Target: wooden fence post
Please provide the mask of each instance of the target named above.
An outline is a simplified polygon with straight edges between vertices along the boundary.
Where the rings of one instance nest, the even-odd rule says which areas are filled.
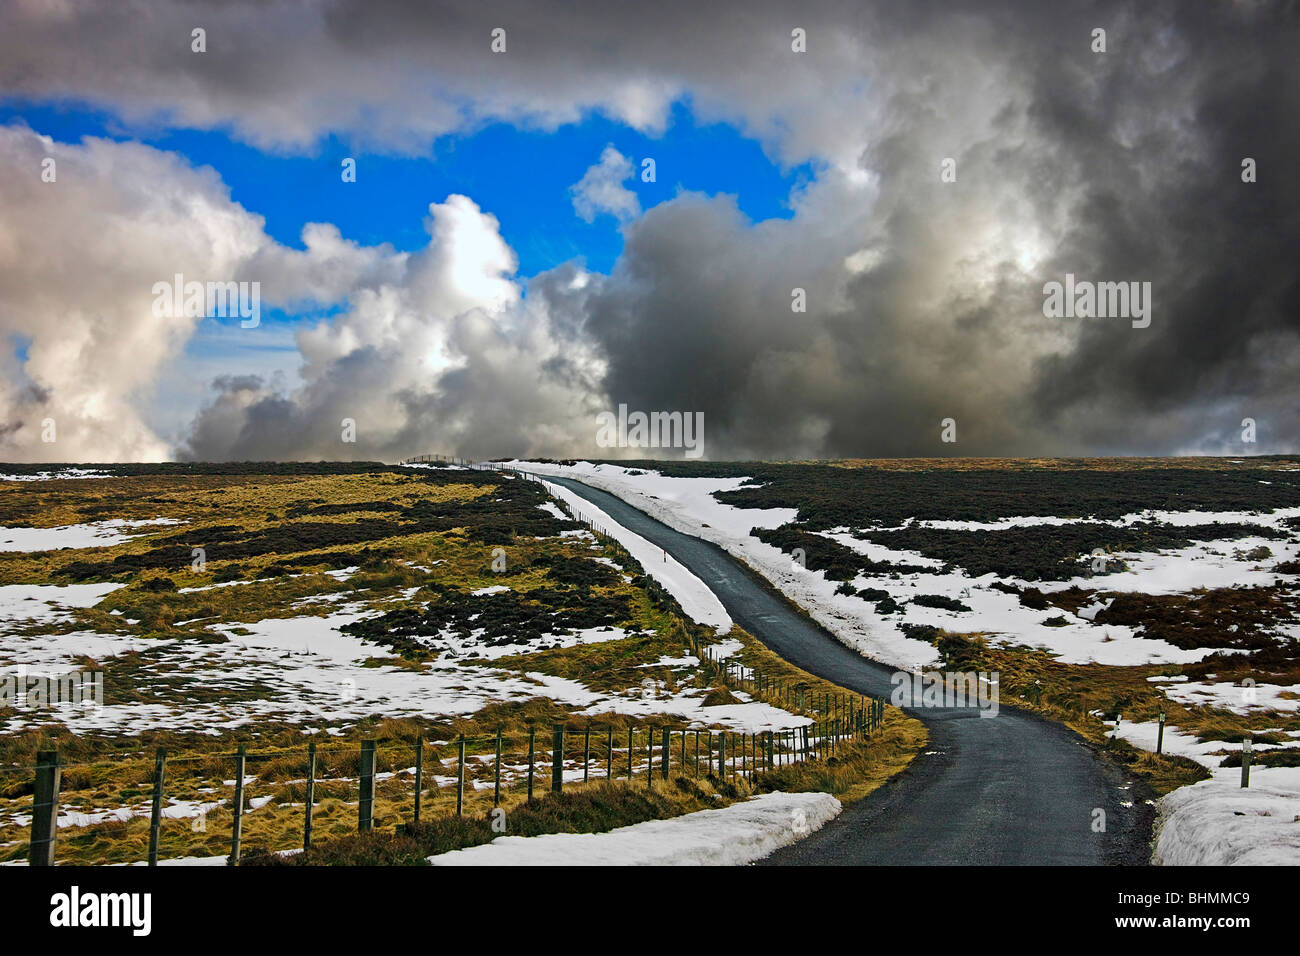
[[[532,801],[534,793],[534,776],[535,754],[535,728],[529,726],[529,745],[528,760],[527,783],[527,800]]]
[[[552,769],[551,791],[557,793],[562,792],[563,780],[564,745],[565,728],[563,724],[556,724],[553,728]]]
[[[1249,788],[1249,783],[1250,769],[1252,753],[1251,744],[1251,738],[1243,738],[1242,744],[1241,761],[1241,788]]]
[[[502,734],[501,729],[498,729],[496,733],[495,759],[494,770],[494,807],[500,806],[501,781]]]
[[[303,845],[304,853],[311,848],[312,826],[312,818],[314,798],[316,767],[316,741],[309,741],[308,755],[308,762],[305,799],[305,811]]]
[[[422,734],[417,734],[416,743],[415,782],[413,824],[418,825],[420,821],[422,786],[423,744]]]
[[[233,809],[231,850],[229,861],[233,864],[238,865],[242,828],[242,820],[246,751],[246,746],[242,744],[237,749],[236,760],[235,791]]]
[[[162,748],[158,748],[156,754],[154,777],[154,784],[151,808],[150,833],[148,855],[148,866],[157,866],[160,836],[162,800],[164,782],[165,752]]]
[[[33,813],[28,858],[30,866],[53,866],[58,815],[61,774],[57,751],[53,750],[38,751],[33,800]]]
[[[653,787],[654,771],[654,738],[655,728],[652,726],[647,729],[647,787]]]
[[[726,731],[719,732],[718,751],[718,775],[720,779],[726,781]]]
[[[1163,711],[1159,713],[1158,727],[1157,746],[1156,752],[1158,755],[1162,753],[1164,729],[1166,719],[1166,715]]]
[[[669,728],[665,727],[662,729],[661,750],[661,767],[662,777],[665,781],[669,778],[670,766],[671,732]]]
[[[585,785],[589,780],[589,776],[590,754],[591,750],[590,743],[590,725],[585,726],[584,737],[584,746],[583,779]]]
[[[458,738],[458,770],[456,812],[458,818],[462,816],[463,812],[466,754],[466,740],[463,732]]]
[[[358,816],[358,832],[373,830],[375,783],[375,740],[362,740],[361,750]]]

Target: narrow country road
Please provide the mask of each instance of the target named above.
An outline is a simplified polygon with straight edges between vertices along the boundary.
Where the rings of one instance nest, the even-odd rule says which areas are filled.
[[[931,741],[907,771],[812,835],[762,862],[787,865],[870,864],[1074,865],[1147,864],[1153,812],[1121,770],[1064,727],[1003,706],[993,718],[981,718],[974,709],[906,709],[927,725]],[[892,670],[852,651],[770,591],[719,546],[674,530],[612,495],[572,479],[545,476],[597,506],[623,526],[666,550],[713,590],[736,623],[793,664],[863,695],[890,697]],[[1104,831],[1098,830],[1099,810],[1104,810]]]

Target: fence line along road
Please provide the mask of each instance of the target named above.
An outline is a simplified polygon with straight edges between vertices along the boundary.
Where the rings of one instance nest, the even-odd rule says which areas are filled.
[[[357,831],[375,828],[379,755],[413,757],[414,824],[419,824],[426,807],[425,794],[432,794],[436,816],[464,816],[467,780],[475,792],[491,788],[494,808],[512,793],[534,800],[541,768],[549,768],[549,791],[563,792],[567,767],[572,782],[614,781],[653,787],[657,778],[666,782],[673,774],[719,782],[753,781],[785,767],[833,758],[850,742],[869,736],[885,717],[884,699],[838,694],[820,694],[824,717],[796,727],[750,733],[675,725],[553,724],[548,735],[531,726],[526,733],[461,735],[451,740],[427,741],[421,735],[405,747],[380,748],[375,740],[363,740],[359,747],[324,748],[311,741],[307,747],[251,752],[243,744],[233,753],[172,758],[161,748],[154,753],[147,863],[158,864],[168,765],[226,760],[235,772],[229,859],[237,864],[241,851],[243,818],[247,810],[250,762],[301,755],[306,768],[302,848],[312,846],[312,822],[320,757],[360,754],[360,772],[359,783]],[[103,764],[61,764],[55,750],[37,754],[28,859],[30,865],[54,865],[61,778],[65,770]],[[450,787],[426,783],[426,754],[441,768],[451,761],[456,771]],[[777,687],[753,670],[744,679],[755,686]],[[549,737],[550,749],[538,749],[539,738]],[[448,788],[455,798],[437,799]]]

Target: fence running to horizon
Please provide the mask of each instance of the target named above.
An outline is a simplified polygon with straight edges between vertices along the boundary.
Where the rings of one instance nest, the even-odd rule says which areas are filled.
[[[33,865],[53,865],[59,840],[77,845],[76,862],[92,862],[97,847],[112,862],[155,862],[180,855],[238,858],[253,825],[253,843],[270,851],[308,849],[316,839],[435,818],[483,813],[533,800],[542,790],[561,794],[566,786],[614,782],[649,787],[677,776],[727,783],[748,782],[793,765],[835,757],[851,741],[870,735],[885,717],[884,700],[820,693],[815,703],[823,718],[783,729],[751,733],[673,725],[558,724],[524,731],[459,736],[444,741],[418,738],[403,745],[365,740],[359,746],[334,747],[311,740],[305,748],[275,749],[170,757],[161,748],[152,756],[61,764],[56,751],[40,751],[34,767],[0,767],[0,786],[18,772],[32,781],[28,846],[10,844],[9,861],[25,858]],[[110,778],[126,779],[121,795],[150,795],[148,842],[132,860],[111,851],[115,834],[144,815],[135,810],[89,812],[61,804],[60,792],[65,781],[79,790]],[[747,671],[749,682],[763,683],[762,674]],[[60,829],[87,830],[63,839]],[[298,825],[282,813],[266,812],[289,808]],[[803,695],[803,689],[790,685],[789,693]]]

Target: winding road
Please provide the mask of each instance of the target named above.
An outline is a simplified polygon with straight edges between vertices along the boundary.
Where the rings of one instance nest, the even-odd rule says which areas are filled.
[[[975,709],[904,708],[927,725],[930,739],[926,749],[904,772],[809,837],[768,857],[763,863],[787,865],[1145,865],[1149,860],[1152,807],[1144,801],[1140,786],[1076,734],[1055,723],[1003,706],[993,718],[981,718]],[[575,480],[547,475],[545,479],[569,489],[607,513],[611,519],[670,553],[713,590],[735,622],[791,663],[860,694],[889,697],[893,689],[890,668],[862,657],[798,612],[717,545],[674,530],[613,495]]]

